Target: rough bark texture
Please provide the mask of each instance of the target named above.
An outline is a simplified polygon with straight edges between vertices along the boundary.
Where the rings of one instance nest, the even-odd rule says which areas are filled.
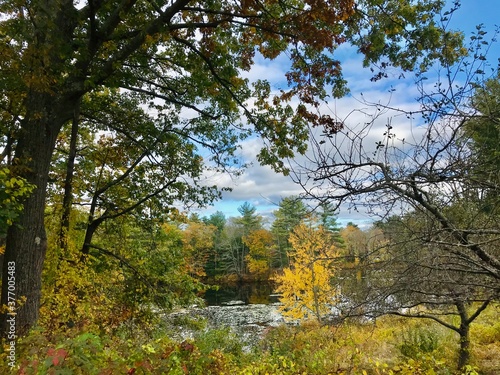
[[[460,346],[458,364],[458,369],[462,369],[469,364],[470,360],[470,335],[469,337],[470,326],[468,322],[461,325],[459,332],[460,336]]]
[[[4,258],[1,300],[3,306],[14,298],[19,301],[25,298],[23,303],[16,302],[15,326],[17,335],[23,335],[36,323],[39,313],[41,293],[41,277],[44,260],[47,248],[47,238],[44,223],[44,215],[47,183],[52,154],[60,128],[67,119],[63,114],[72,112],[70,108],[72,103],[65,101],[65,105],[59,105],[56,99],[49,94],[31,95],[29,115],[24,119],[15,152],[14,166],[17,162],[23,166],[19,168],[18,174],[37,187],[24,204],[24,210],[15,224],[9,228]],[[8,267],[15,264],[15,289],[12,291],[12,281],[9,295]],[[5,338],[11,326],[6,320],[10,317],[4,313],[0,322],[2,333]],[[47,108],[53,112],[47,114]]]

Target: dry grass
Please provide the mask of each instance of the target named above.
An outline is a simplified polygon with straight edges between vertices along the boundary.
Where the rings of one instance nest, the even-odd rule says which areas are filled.
[[[347,374],[358,374],[365,370],[369,374],[381,374],[390,373],[391,368],[396,373],[413,374],[411,372],[425,374],[456,374],[456,365],[458,356],[459,338],[457,333],[433,321],[420,319],[411,319],[388,316],[371,323],[352,322],[329,328],[329,333],[325,333],[325,328],[316,327],[312,324],[302,328],[300,332],[285,334],[280,338],[281,342],[287,342],[283,355],[288,350],[293,353],[296,361],[301,362],[300,353],[304,352],[304,343],[327,352],[323,355],[327,358],[332,358],[337,365],[337,371]],[[500,375],[500,306],[490,306],[471,326],[471,365],[480,375]],[[410,347],[414,356],[403,356],[402,344]],[[430,340],[422,343],[417,339],[422,336]],[[326,344],[332,337],[336,345]],[[399,373],[393,369],[401,369]]]

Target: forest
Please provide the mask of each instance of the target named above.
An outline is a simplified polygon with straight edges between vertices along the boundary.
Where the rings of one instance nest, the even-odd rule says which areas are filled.
[[[0,373],[31,374],[353,374],[494,375],[500,373],[500,78],[498,56],[491,56],[499,30],[478,25],[472,33],[448,27],[461,1],[419,0],[246,0],[242,1],[136,0],[41,1],[4,0],[0,1],[0,215],[1,331]],[[167,320],[175,313],[204,305],[204,292],[247,283],[270,283],[279,299],[279,309],[288,324],[266,327],[256,343],[248,347],[229,327],[211,327],[193,314]],[[302,194],[283,195],[270,216],[247,201],[239,206],[235,217],[220,212],[204,215],[203,208],[216,205],[232,188],[206,176],[227,176],[225,181],[241,179],[249,165],[240,155],[249,140],[259,145],[255,161],[298,185]],[[404,106],[398,100],[409,88],[391,84],[384,88],[390,100],[359,94],[360,109],[349,107],[347,116],[325,110],[334,101],[350,97],[349,64],[341,59],[346,50],[355,51],[374,86],[411,77],[412,104]],[[280,84],[253,73],[262,62],[283,64]],[[369,215],[370,225],[340,224],[339,217],[346,210]],[[180,327],[189,328],[193,335],[179,340],[173,332]]]

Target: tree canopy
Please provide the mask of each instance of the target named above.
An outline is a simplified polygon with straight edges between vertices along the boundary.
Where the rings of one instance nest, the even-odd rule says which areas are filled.
[[[410,69],[416,64],[426,64],[433,59],[454,59],[460,52],[461,34],[439,29],[433,17],[443,6],[442,1],[384,1],[382,7],[379,0],[349,1],[220,1],[204,2],[184,0],[168,1],[100,1],[76,2],[65,0],[55,2],[7,0],[1,3],[0,39],[0,98],[3,156],[17,176],[36,188],[26,201],[15,226],[10,226],[7,238],[4,265],[16,262],[17,292],[27,298],[26,303],[17,310],[17,331],[24,334],[38,318],[42,271],[47,245],[44,217],[48,185],[57,143],[65,127],[73,121],[73,140],[84,135],[87,125],[78,125],[81,115],[91,117],[104,126],[98,131],[113,134],[92,147],[110,146],[110,142],[127,146],[126,155],[113,155],[129,167],[125,170],[117,171],[111,188],[103,195],[103,185],[93,187],[103,205],[105,217],[134,207],[134,203],[115,200],[117,210],[105,196],[121,188],[117,185],[134,174],[149,173],[152,181],[157,178],[152,170],[146,171],[142,163],[155,157],[160,161],[169,142],[190,143],[185,151],[208,150],[212,167],[227,170],[233,165],[235,147],[240,139],[252,133],[262,136],[267,141],[259,156],[260,161],[286,172],[281,159],[306,151],[307,124],[324,127],[330,134],[339,131],[339,125],[328,116],[317,115],[316,109],[329,95],[342,96],[347,90],[340,63],[335,57],[335,50],[344,43],[354,44],[365,57],[365,64],[380,62],[379,77],[390,64]],[[241,73],[250,70],[257,54],[266,59],[273,59],[285,52],[291,61],[286,77],[289,86],[277,94],[266,81],[249,82]],[[155,118],[153,122],[132,130],[134,123],[142,122],[141,109]],[[155,191],[135,193],[135,203]],[[3,280],[2,303],[7,303],[7,283]],[[145,136],[150,125],[154,127],[153,138]],[[160,149],[145,150],[144,145],[156,146]],[[297,107],[290,104],[293,98],[299,99]],[[118,152],[117,148],[108,147],[105,152]],[[113,98],[106,103],[108,92]]]

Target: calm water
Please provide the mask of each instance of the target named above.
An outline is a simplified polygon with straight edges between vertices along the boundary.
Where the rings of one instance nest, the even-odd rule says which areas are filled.
[[[204,298],[209,306],[213,306],[222,305],[234,301],[241,301],[246,304],[268,304],[278,302],[278,298],[273,293],[273,284],[266,282],[260,282],[258,283],[241,283],[233,285],[228,285],[222,286],[217,290],[208,290],[205,294]]]

